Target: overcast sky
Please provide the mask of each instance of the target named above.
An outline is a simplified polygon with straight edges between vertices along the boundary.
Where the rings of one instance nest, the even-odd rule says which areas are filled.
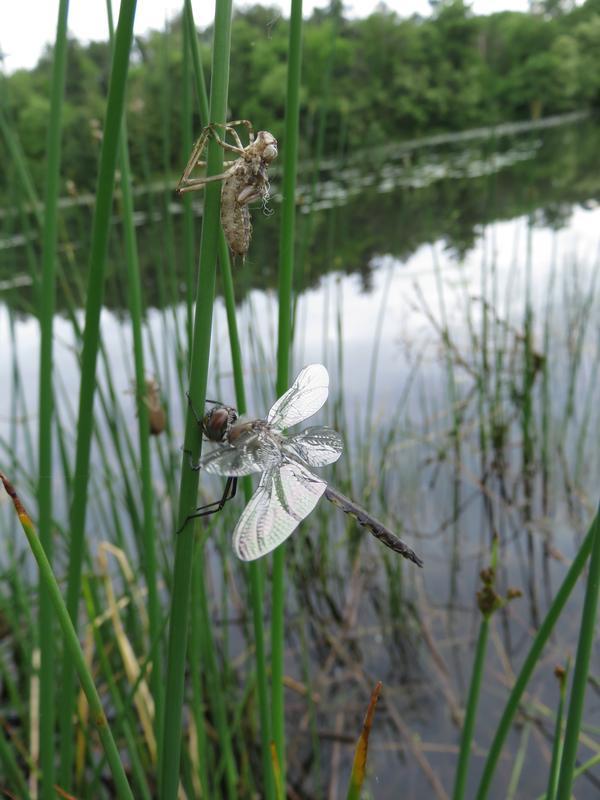
[[[0,14],[0,50],[4,55],[4,68],[8,73],[22,67],[28,68],[34,66],[46,43],[54,41],[58,9],[58,0],[2,0]],[[107,26],[104,0],[70,0],[69,19],[69,32],[81,41],[107,39]],[[184,0],[138,0],[136,16],[135,32],[140,35],[151,29],[161,29],[166,21],[181,10]],[[471,5],[475,13],[482,14],[506,9],[515,10],[528,10],[528,0],[472,0]],[[430,8],[428,0],[388,0],[387,5],[399,14],[408,16],[414,13],[428,14]],[[214,13],[214,3],[210,0],[194,0],[193,5],[196,22],[200,27],[209,24]],[[350,0],[344,3],[349,16],[367,16],[377,5],[376,0]],[[314,7],[326,7],[329,0],[305,0],[303,7],[305,15],[309,15]],[[285,16],[289,15],[289,2],[267,2],[284,9]],[[112,0],[116,18],[118,2]],[[238,2],[233,7],[242,7],[248,3]]]

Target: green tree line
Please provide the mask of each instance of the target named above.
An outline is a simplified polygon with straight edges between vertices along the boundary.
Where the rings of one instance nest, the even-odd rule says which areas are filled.
[[[366,19],[347,19],[340,0],[333,0],[326,10],[315,10],[304,26],[301,125],[304,156],[320,150],[329,156],[434,132],[453,131],[511,120],[531,119],[582,108],[600,107],[600,0],[587,0],[581,7],[555,0],[533,4],[530,13],[504,12],[477,17],[462,0],[433,1],[431,16],[402,18],[382,5]],[[179,173],[189,156],[181,151],[181,77],[184,62],[180,20],[175,20],[166,30],[137,38],[128,95],[128,127],[133,174],[140,183]],[[233,24],[230,99],[231,118],[247,118],[281,138],[283,131],[288,34],[288,22],[278,9],[258,5],[238,11]],[[110,63],[108,44],[96,42],[85,46],[72,39],[69,45],[64,125],[62,178],[65,192],[93,191]],[[52,51],[47,51],[33,70],[20,70],[3,78],[0,99],[12,130],[16,132],[38,187],[43,184]],[[15,189],[5,143],[0,137],[0,154],[6,167],[0,175],[0,193],[6,198]],[[202,33],[204,69],[209,75],[211,31]]]

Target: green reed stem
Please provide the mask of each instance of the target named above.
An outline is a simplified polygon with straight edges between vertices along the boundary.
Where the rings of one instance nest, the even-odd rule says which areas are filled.
[[[523,768],[525,761],[532,726],[531,721],[527,720],[522,730],[518,748],[513,758],[513,765],[509,782],[506,793],[506,800],[515,800],[519,782],[521,777]]]
[[[294,258],[295,224],[295,199],[298,152],[299,96],[301,69],[302,22],[302,0],[292,0],[291,7],[285,121],[282,212],[280,243],[279,276],[279,306],[277,364],[277,396],[283,394],[288,387],[292,321],[292,289]],[[281,786],[286,786],[284,689],[283,684],[284,654],[284,612],[285,598],[284,575],[285,570],[284,549],[281,545],[273,553],[272,594],[272,722],[272,730],[281,776]]]
[[[47,160],[42,249],[42,271],[40,301],[40,362],[39,395],[39,469],[38,492],[40,542],[51,564],[53,556],[52,515],[52,460],[53,372],[53,323],[55,303],[56,271],[56,252],[58,233],[58,201],[60,190],[61,132],[67,51],[67,30],[68,0],[61,0],[59,7],[52,77],[50,116],[47,143]],[[39,630],[41,657],[40,668],[40,745],[41,797],[45,800],[53,800],[55,796],[55,753],[54,749],[55,707],[55,645],[53,609],[45,582],[40,577],[39,590]]]
[[[453,800],[459,800],[465,796],[466,784],[476,715],[484,669],[489,629],[489,620],[485,618],[481,622],[474,660],[470,686],[462,732],[458,762],[453,793]]]
[[[270,726],[268,696],[268,679],[266,661],[263,620],[263,583],[262,566],[256,562],[251,562],[249,566],[251,602],[253,614],[254,638],[257,673],[261,743],[264,780],[264,796],[269,800],[273,798],[272,762],[270,751]],[[239,333],[237,327],[234,288],[229,252],[222,229],[219,234],[218,253],[221,272],[228,325],[232,365],[233,370],[237,409],[241,415],[247,410]],[[190,0],[185,1],[185,21],[192,54],[197,95],[199,101],[201,118],[208,122],[208,107],[198,43]],[[243,478],[242,483],[246,504],[252,496],[252,484],[250,478]]]
[[[104,288],[105,269],[117,156],[117,149],[123,109],[136,4],[136,0],[122,0],[115,41],[99,170],[95,209],[92,227],[90,266],[86,307],[86,320],[83,343],[73,503],[71,509],[71,535],[69,547],[67,606],[72,619],[76,625],[80,594],[91,443],[94,417],[93,410],[96,381],[96,365],[100,334],[99,327]],[[64,791],[70,789],[73,755],[73,733],[72,716],[74,712],[75,688],[74,673],[70,655],[65,653],[63,661],[61,698],[60,702],[61,752],[60,784]]]
[[[596,753],[595,755],[583,762],[574,770],[573,777],[574,780],[589,771],[600,763],[600,753]],[[539,800],[548,800],[548,798],[543,797]]]
[[[32,212],[40,228],[43,229],[43,216],[24,153],[17,137],[8,123],[0,105],[0,127],[12,165],[16,172],[19,185],[19,191],[23,193],[27,198],[32,207]]]
[[[193,10],[191,4],[191,0],[185,0],[184,13],[188,41],[190,48],[197,97],[200,108],[200,113],[202,124],[207,125],[209,121],[208,117],[209,109],[209,103],[203,71],[199,45],[193,14]]]
[[[457,768],[453,793],[453,800],[461,800],[465,795],[469,764],[478,705],[485,664],[490,623],[492,613],[482,613],[482,617],[476,649],[471,680],[464,718]],[[495,570],[497,566],[498,542],[495,538],[492,544],[491,563],[491,568]]]
[[[192,710],[197,732],[197,742],[198,778],[203,796],[213,797],[214,770],[209,769],[210,746],[206,732],[206,712],[209,706],[203,677],[208,667],[208,658],[205,654],[206,640],[200,615],[196,613],[192,615],[189,659],[195,666],[191,676],[192,688]],[[203,77],[196,31],[190,1],[184,3],[183,27],[184,69],[182,93],[182,154],[190,153],[193,145],[192,81],[195,77],[196,88],[201,85],[201,118],[203,126],[208,124],[208,100]],[[190,193],[182,196],[184,215],[184,255],[185,263],[188,343],[193,342],[193,303],[194,299],[193,278],[195,270],[194,223],[192,204],[193,199]],[[192,605],[196,609],[202,606],[201,592],[205,591],[203,568],[203,561],[195,560],[192,577]]]
[[[564,743],[564,712],[566,696],[567,678],[570,664],[567,662],[567,666],[563,673],[559,674],[559,703],[554,732],[552,757],[548,779],[548,786],[546,796],[547,800],[555,800]]]
[[[78,636],[47,557],[30,519],[14,489],[5,476],[0,472],[0,479],[13,502],[32,552],[37,562],[41,578],[45,583],[48,596],[53,605],[55,614],[63,633],[66,653],[78,675],[90,708],[90,716],[98,730],[113,778],[117,797],[133,800],[133,796],[129,787],[122,762],[102,707],[101,701],[86,663],[85,657],[79,642]]]
[[[136,736],[137,731],[131,723],[127,708],[115,679],[115,675],[110,663],[108,655],[112,646],[103,640],[100,626],[94,621],[101,613],[99,604],[96,600],[89,580],[84,578],[82,586],[84,600],[86,605],[88,617],[92,622],[92,628],[96,649],[101,671],[105,679],[118,722],[127,745],[128,753],[131,760],[131,770],[137,797],[141,800],[151,800],[151,793],[140,757]]]
[[[476,800],[485,800],[505,741],[522,696],[536,666],[541,653],[588,559],[597,534],[600,530],[600,513],[597,513],[558,591],[552,604],[535,637],[508,699],[489,750],[476,796]]]
[[[600,588],[600,525],[596,525],[583,610],[581,620],[579,639],[573,675],[571,692],[557,792],[557,798],[570,798],[574,774],[575,763],[579,741],[579,735],[583,712],[583,707],[587,685],[591,653],[594,641],[598,599]]]
[[[188,524],[176,538],[176,545],[168,652],[165,711],[162,747],[161,800],[173,800],[177,794],[181,740],[182,711],[194,538],[192,525]],[[194,408],[203,408],[205,403],[215,285],[217,250],[220,225],[220,186],[217,181],[206,185],[200,253],[200,259],[190,372],[190,398]],[[210,118],[213,122],[224,123],[226,116],[228,87],[232,0],[223,0],[216,3],[214,32],[210,111]],[[184,454],[182,460],[182,471],[177,522],[181,525],[196,503],[199,473],[190,469],[188,455]],[[194,460],[199,458],[201,447],[201,439],[193,413],[187,408],[184,449],[190,451]],[[212,175],[222,172],[223,150],[212,138],[208,145],[207,174]]]
[[[231,800],[237,797],[238,776],[232,744],[232,732],[228,725],[226,697],[222,684],[222,678],[219,668],[211,625],[210,612],[204,582],[204,571],[203,552],[199,551],[195,556],[197,599],[199,606],[200,629],[203,642],[202,650],[206,660],[204,677],[218,736],[217,763],[223,762],[225,782],[227,789],[226,797]]]
[[[203,796],[213,797],[212,787],[215,778],[213,769],[209,769],[210,748],[206,731],[206,713],[216,700],[206,694],[204,675],[209,667],[209,658],[206,652],[207,640],[200,614],[194,613],[191,624],[189,661],[196,666],[192,672],[192,707],[197,733],[197,756],[199,767],[198,778]],[[191,151],[193,144],[192,118],[192,81],[195,76],[196,88],[201,87],[200,100],[202,125],[208,124],[208,100],[203,77],[196,31],[190,1],[186,0],[184,7],[183,25],[184,71],[182,93],[182,149],[184,156]],[[193,308],[194,296],[193,279],[195,271],[194,225],[191,193],[182,196],[184,211],[184,251],[186,283],[188,343],[193,342]],[[194,562],[191,591],[193,608],[197,609],[203,606],[202,594],[205,590],[203,569],[205,564],[196,558]]]
[[[264,572],[262,564],[256,560],[249,564],[250,589],[253,623],[259,707],[261,750],[264,781],[263,796],[269,800],[273,800],[275,794],[273,772],[273,764],[270,751],[271,741],[271,723],[269,709],[268,684],[263,617]],[[247,490],[247,485],[251,488],[250,480],[246,479],[243,485],[246,502],[251,496],[252,492]]]
[[[154,488],[152,482],[149,411],[146,399],[146,377],[142,330],[143,326],[143,308],[139,260],[134,221],[134,210],[126,123],[123,117],[121,124],[121,132],[118,151],[118,162],[121,175],[120,183],[122,210],[121,218],[123,224],[128,296],[131,318],[134,355],[140,465],[139,470],[140,474],[143,512],[143,558],[148,596],[149,635],[152,642],[157,639],[161,625],[161,612],[158,591],[156,547],[156,534],[153,510]],[[152,693],[155,706],[154,728],[157,742],[161,742],[163,687],[161,659],[156,657],[153,664],[151,679]],[[107,1],[107,9],[111,42],[113,38],[113,25],[111,4]],[[122,474],[127,475],[127,470],[123,469]]]
[[[197,733],[197,746],[198,778],[201,787],[202,797],[213,798],[212,784],[214,780],[214,770],[209,769],[211,751],[207,734],[206,715],[208,705],[204,687],[204,673],[206,669],[204,656],[203,627],[200,614],[193,614],[190,636],[189,661],[195,666],[190,675],[192,687],[191,711],[194,716]],[[196,559],[193,567],[192,590],[192,601],[194,609],[201,608],[200,592],[203,582],[203,562]]]
[[[192,203],[192,193],[187,193],[182,196],[183,210],[183,252],[185,276],[187,317],[187,342],[191,342],[193,338],[193,311],[194,289],[195,253],[194,221]],[[191,49],[190,38],[196,40],[195,30],[192,30],[192,36],[188,35],[187,2],[184,13],[183,58],[182,103],[182,153],[190,153],[193,145],[192,112]]]
[[[16,749],[11,748],[10,741],[3,733],[0,737],[0,763],[3,769],[3,776],[5,781],[9,781],[8,786],[18,792],[18,797],[22,800],[29,800],[30,796],[23,774],[16,760],[15,755]],[[9,796],[7,792],[5,796]],[[3,681],[5,676],[3,675]]]

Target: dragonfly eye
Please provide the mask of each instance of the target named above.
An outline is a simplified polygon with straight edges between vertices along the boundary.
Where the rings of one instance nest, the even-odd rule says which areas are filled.
[[[223,406],[219,406],[212,409],[203,417],[202,424],[203,434],[210,440],[216,442],[221,442],[226,441],[231,426],[236,422],[238,415],[234,408]]]

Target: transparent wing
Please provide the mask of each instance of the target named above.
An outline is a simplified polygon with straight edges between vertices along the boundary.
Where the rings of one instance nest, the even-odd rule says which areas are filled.
[[[326,368],[320,364],[312,364],[305,367],[298,375],[291,388],[277,400],[271,409],[266,421],[273,427],[280,430],[290,427],[308,418],[317,412],[325,402],[328,396],[329,377]]]
[[[246,561],[254,560],[267,554],[288,538],[298,525],[314,508],[327,487],[326,483],[299,464],[284,463],[280,469],[274,468],[263,474],[257,490],[246,507],[234,530],[233,539],[233,548],[239,558]]]
[[[212,474],[237,477],[265,471],[280,463],[282,459],[282,454],[277,444],[267,436],[250,433],[239,439],[234,447],[225,443],[200,459],[201,469]]]
[[[341,435],[336,431],[328,427],[314,426],[286,439],[283,447],[284,453],[292,455],[300,459],[309,466],[314,467],[324,466],[333,463],[338,460],[343,450],[343,441]]]

